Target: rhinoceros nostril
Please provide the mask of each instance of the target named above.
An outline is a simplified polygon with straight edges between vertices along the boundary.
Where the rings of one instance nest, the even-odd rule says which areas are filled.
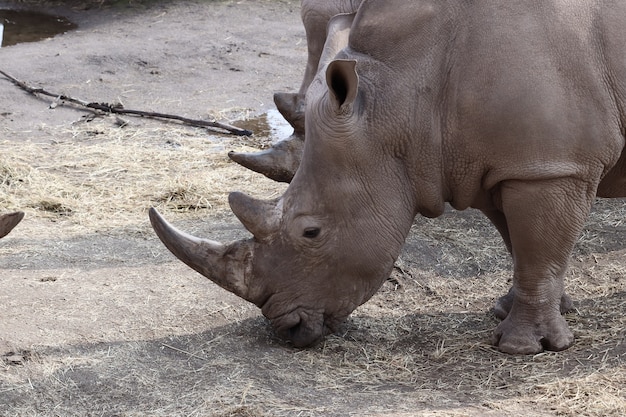
[[[301,331],[302,327],[302,322],[300,321],[299,323],[289,329],[289,339],[291,340],[295,340],[293,339],[297,338]]]

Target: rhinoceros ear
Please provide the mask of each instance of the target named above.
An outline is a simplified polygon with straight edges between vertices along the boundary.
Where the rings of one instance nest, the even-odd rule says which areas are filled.
[[[233,212],[242,223],[246,229],[254,235],[256,239],[262,240],[277,230],[280,217],[280,209],[278,205],[278,200],[263,201],[255,199],[239,192],[233,192],[229,194],[229,203]]]
[[[357,95],[359,79],[356,69],[356,60],[348,60],[338,59],[332,61],[328,66],[326,70],[326,79],[330,94],[338,109],[346,105],[353,103]]]

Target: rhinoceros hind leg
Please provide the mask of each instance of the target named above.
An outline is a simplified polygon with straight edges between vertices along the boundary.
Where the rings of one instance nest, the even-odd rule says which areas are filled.
[[[280,182],[290,183],[300,163],[304,146],[304,141],[301,136],[294,134],[288,138],[273,145],[269,149],[256,153],[242,153],[230,151],[228,155],[232,160],[245,167],[254,171],[262,174],[273,180]]]
[[[510,311],[513,304],[514,296],[514,290],[512,287],[507,294],[499,298],[496,302],[494,307],[494,311],[495,315],[498,319],[503,320],[507,317]],[[572,310],[573,304],[571,297],[565,293],[561,296],[560,309],[561,314],[564,314]]]
[[[24,212],[16,212],[12,213],[6,214],[0,216],[0,238],[4,237],[22,220],[24,216]]]

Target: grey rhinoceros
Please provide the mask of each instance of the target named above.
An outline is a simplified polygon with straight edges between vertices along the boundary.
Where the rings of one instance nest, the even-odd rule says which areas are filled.
[[[24,216],[24,212],[14,212],[11,213],[0,215],[0,238],[5,236],[22,220]]]
[[[317,74],[307,91],[304,152],[301,164],[284,195],[272,201],[260,201],[234,191],[229,198],[231,208],[254,238],[226,244],[193,237],[173,229],[153,208],[150,213],[153,227],[166,246],[180,259],[221,286],[260,307],[279,335],[302,347],[316,343],[361,304],[367,301],[388,277],[416,215],[439,217],[446,202],[459,210],[473,207],[482,211],[498,229],[514,260],[513,288],[497,302],[496,311],[502,319],[492,341],[504,352],[524,354],[568,348],[575,340],[560,312],[571,304],[564,292],[563,279],[571,252],[596,197],[626,197],[626,1],[618,0],[560,2],[541,0],[510,1],[416,0],[365,0],[360,7],[351,26],[348,46]]]

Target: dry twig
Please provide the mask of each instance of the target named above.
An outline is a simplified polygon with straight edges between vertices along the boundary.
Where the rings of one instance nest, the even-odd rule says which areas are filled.
[[[32,87],[1,70],[0,73],[18,87],[32,95],[43,95],[53,97],[57,100],[68,102],[86,108],[101,111],[106,113],[131,115],[156,119],[176,120],[190,126],[221,129],[238,136],[248,136],[252,135],[251,130],[243,129],[234,126],[222,123],[195,119],[191,119],[176,115],[162,113],[128,109],[124,109],[121,104],[115,104],[90,102],[62,94],[52,93],[42,88],[38,88]]]

